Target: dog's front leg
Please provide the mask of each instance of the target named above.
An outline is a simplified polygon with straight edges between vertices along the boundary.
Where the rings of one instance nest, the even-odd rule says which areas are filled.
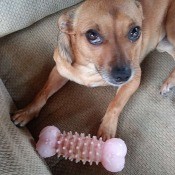
[[[41,109],[46,103],[46,102],[50,96],[51,96],[63,86],[65,85],[68,80],[64,78],[61,76],[60,75],[57,70],[56,67],[54,67],[51,72],[47,81],[44,86],[41,90],[30,104],[24,108],[16,112],[11,118],[15,125],[22,127],[24,126],[31,120],[35,117],[37,117]]]
[[[106,140],[112,138],[110,137],[115,137],[117,127],[118,119],[119,116],[122,110],[129,99],[138,88],[140,84],[141,72],[142,71],[139,71],[139,75],[135,76],[131,81],[124,85],[119,88],[114,99],[110,104],[105,115],[102,120],[102,122],[98,131],[98,136],[103,138],[103,140]]]

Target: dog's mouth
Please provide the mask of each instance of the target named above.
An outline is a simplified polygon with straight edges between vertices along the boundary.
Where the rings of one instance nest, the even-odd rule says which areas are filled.
[[[125,84],[130,81],[131,78],[130,78],[126,81],[124,81],[116,82],[113,78],[101,75],[104,81],[108,83],[110,85],[117,87],[119,87]]]

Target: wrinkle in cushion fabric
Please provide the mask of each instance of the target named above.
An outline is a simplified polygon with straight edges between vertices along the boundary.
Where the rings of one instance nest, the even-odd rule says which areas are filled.
[[[29,26],[39,20],[49,15],[66,8],[81,2],[81,0],[0,0],[0,37],[2,37],[8,34],[24,28]]]
[[[37,175],[41,174],[46,175],[51,175],[51,174],[44,162],[42,162],[40,158],[37,155],[31,143],[32,138],[30,134],[26,128],[20,129],[17,128],[10,120],[9,112],[13,112],[15,108],[15,107],[12,100],[3,83],[0,78],[0,174],[3,175],[32,175],[36,174]]]

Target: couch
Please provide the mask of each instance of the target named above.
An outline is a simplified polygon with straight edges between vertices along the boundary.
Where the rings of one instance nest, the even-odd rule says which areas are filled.
[[[5,175],[10,175],[21,174],[26,175],[30,174],[45,175],[109,175],[114,173],[107,172],[100,164],[100,166],[71,162],[62,158],[53,157],[45,159],[40,158],[35,150],[35,143],[38,139],[39,133],[45,126],[52,125],[56,126],[62,131],[70,131],[96,135],[100,123],[109,103],[114,96],[116,91],[116,87],[107,87],[89,88],[70,82],[49,99],[47,103],[40,113],[39,117],[30,122],[26,128],[21,129],[14,126],[10,119],[10,113],[25,106],[30,103],[36,94],[44,84],[50,72],[54,65],[53,57],[53,50],[57,43],[57,37],[58,33],[57,24],[58,17],[62,13],[64,9],[77,4],[81,0],[50,0],[46,1],[22,0],[15,1],[1,0],[0,5],[0,79],[0,147],[0,174]],[[129,101],[123,111],[119,119],[119,123],[116,136],[121,138],[126,142],[128,149],[125,168],[122,172],[113,174],[126,175],[175,175],[175,169],[175,101],[173,93],[170,93],[168,97],[162,97],[159,92],[160,87],[163,81],[174,67],[174,62],[168,54],[154,51],[145,60],[142,64],[142,79],[141,86]]]

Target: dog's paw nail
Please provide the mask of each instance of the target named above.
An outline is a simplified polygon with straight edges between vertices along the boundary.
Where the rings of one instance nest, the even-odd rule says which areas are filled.
[[[15,124],[15,125],[17,128],[21,128],[23,127],[19,124]]]
[[[11,112],[9,113],[11,118],[13,116],[14,116],[15,113]]]
[[[13,118],[10,118],[10,119],[14,124],[14,122]]]
[[[167,96],[169,92],[169,89],[165,89],[167,90],[162,90],[160,91],[160,95],[165,96],[163,97],[167,97]]]
[[[16,127],[21,128],[22,127],[20,123],[19,122],[14,120],[15,121],[12,121]]]
[[[169,96],[167,95],[169,94],[165,93],[160,94],[165,98]]]
[[[164,92],[160,92],[160,95],[164,96],[166,94]]]

